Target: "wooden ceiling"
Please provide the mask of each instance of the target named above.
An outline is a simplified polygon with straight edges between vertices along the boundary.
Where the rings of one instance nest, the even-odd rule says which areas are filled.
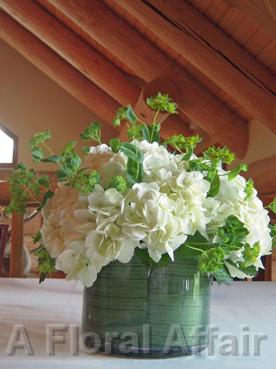
[[[142,114],[148,117],[150,113],[146,110],[144,101],[147,96],[158,91],[170,93],[177,101],[179,108],[179,116],[171,118],[164,117],[163,134],[184,133],[200,132],[204,138],[203,144],[218,143],[229,146],[241,158],[245,155],[248,143],[248,123],[253,119],[257,119],[276,134],[275,110],[276,72],[276,1],[272,0],[47,0],[0,0],[0,37],[102,119],[107,130],[117,107],[131,103]]]

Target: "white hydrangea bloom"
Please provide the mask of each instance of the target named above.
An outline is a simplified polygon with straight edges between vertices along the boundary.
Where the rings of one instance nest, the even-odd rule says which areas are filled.
[[[258,241],[260,245],[260,254],[256,261],[255,265],[257,268],[262,267],[261,256],[266,255],[271,253],[272,241],[268,225],[270,221],[267,210],[263,206],[262,202],[257,196],[256,190],[254,190],[252,196],[247,200],[245,190],[246,182],[244,178],[239,175],[234,179],[230,181],[228,179],[225,175],[221,177],[221,184],[219,193],[213,200],[213,215],[209,225],[209,230],[215,230],[224,224],[227,217],[234,214],[245,226],[249,232],[246,238],[246,242],[252,246]],[[233,261],[242,261],[242,257],[241,252],[234,252],[231,256]],[[235,274],[239,273],[231,268],[230,272]],[[221,171],[223,175],[226,172]]]
[[[126,164],[127,160],[125,155],[121,153],[113,153],[109,146],[102,144],[94,147],[91,147],[90,152],[87,156],[84,161],[84,166],[92,169],[97,170],[101,177],[101,182],[104,187],[109,186],[110,182],[114,176],[119,176],[117,175],[125,176],[126,172]]]
[[[82,243],[82,247],[80,247],[80,241],[77,247],[68,248],[57,258],[56,263],[56,270],[62,270],[66,275],[66,280],[80,280],[85,287],[91,287],[95,281],[97,277],[97,269],[95,265],[95,262],[87,257],[83,242]]]
[[[220,181],[221,181],[219,193],[214,197],[207,197],[211,184],[203,177],[207,174],[199,171],[189,171],[188,166],[182,155],[170,153],[164,146],[146,141],[133,141],[143,155],[143,182],[134,184],[124,195],[113,188],[109,188],[113,176],[119,175],[126,176],[127,157],[121,153],[113,153],[108,146],[103,144],[93,147],[83,166],[99,171],[101,181],[88,196],[79,196],[78,191],[67,186],[59,186],[54,195],[47,203],[42,212],[44,223],[41,231],[43,243],[52,257],[56,259],[56,268],[65,272],[68,279],[81,280],[86,287],[90,287],[103,267],[115,260],[125,263],[130,261],[137,247],[146,247],[150,257],[156,262],[160,261],[163,254],[168,253],[173,261],[174,251],[186,241],[188,236],[198,232],[211,242],[218,242],[218,236],[211,236],[222,226],[230,215],[236,216],[249,231],[245,241],[252,246],[258,241],[260,245],[260,254],[254,265],[262,268],[261,256],[271,253],[271,238],[268,226],[270,218],[255,190],[250,198],[246,198],[245,190],[246,182],[240,175],[229,182],[227,172],[219,168]],[[233,277],[245,278],[246,274],[230,263],[243,262],[243,251],[239,250],[228,255],[225,264]]]
[[[148,183],[155,182],[162,187],[169,182],[173,175],[176,171],[179,160],[180,155],[177,156],[168,152],[168,151],[164,146],[160,146],[157,142],[151,143],[147,141],[134,141],[133,143],[136,145],[143,155],[143,164],[144,176],[143,181]]]
[[[48,200],[42,211],[43,225],[41,229],[42,240],[44,245],[47,249],[51,257],[56,258],[67,248],[68,242],[79,237],[80,234],[85,234],[88,229],[92,229],[96,227],[95,218],[89,212],[87,208],[87,198],[84,197],[80,198],[78,191],[67,186],[59,186],[56,190],[54,196]]]
[[[160,188],[156,182],[150,183],[146,183],[142,182],[134,185],[132,189],[128,192],[123,201],[122,212],[118,222],[122,227],[123,233],[128,237],[139,241],[143,241],[148,248],[150,255],[154,261],[158,262],[163,254],[167,252],[173,260],[173,251],[183,243],[187,237],[188,228],[187,219],[181,217],[176,214],[177,204],[175,201],[171,200],[164,194],[160,192]]]
[[[204,179],[202,173],[193,171],[188,173],[184,169],[170,180],[170,186],[175,195],[171,195],[178,199],[179,204],[178,213],[181,217],[189,218],[190,227],[189,234],[194,234],[197,230],[204,235],[206,235],[206,225],[209,220],[205,215],[206,211],[205,204],[206,197],[210,187],[210,183]]]

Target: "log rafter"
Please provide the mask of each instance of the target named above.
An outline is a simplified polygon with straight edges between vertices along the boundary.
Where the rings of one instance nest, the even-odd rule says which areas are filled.
[[[249,15],[262,25],[266,27],[266,29],[270,32],[272,36],[276,37],[276,4],[275,0],[223,0],[227,5],[232,6],[244,12]]]
[[[71,67],[71,75],[75,71],[74,80],[82,78],[86,81],[84,89],[94,89],[89,93],[90,97],[94,94],[101,97],[105,109],[111,111],[112,117],[109,113],[107,120],[104,112],[104,121],[110,123],[115,112],[120,105],[124,105],[128,103],[135,105],[141,90],[132,82],[128,79],[126,74],[117,68],[113,63],[108,60],[84,41],[72,31],[38,5],[31,1],[19,2],[15,0],[1,0],[0,4],[5,11],[31,33],[26,37],[31,38],[33,33],[42,41],[35,40],[34,44],[38,45],[41,41],[48,46],[38,53],[46,53],[51,54],[52,61],[54,53],[58,54],[55,63],[60,56],[59,65],[63,59],[66,60],[63,65],[68,74]],[[177,117],[172,120],[170,117],[164,123],[162,131],[162,135],[166,137],[172,132],[175,134],[192,132],[184,121]],[[58,68],[52,68],[50,72],[48,66],[43,65],[43,70],[49,75],[60,82],[59,73],[63,73],[61,64]],[[97,106],[90,100],[89,104],[85,100],[85,105],[99,115]],[[30,48],[29,52],[23,51],[23,53],[31,62],[33,61],[32,54],[36,52],[31,50],[31,42],[29,42]],[[5,34],[4,38],[8,38],[10,44],[13,44],[12,33],[18,34],[15,30],[9,35]],[[78,97],[78,89],[81,88],[78,80],[74,97]],[[15,48],[20,52],[22,49],[18,41]],[[63,80],[62,84],[63,88],[66,84]],[[36,59],[35,63],[41,64],[41,60],[39,63]],[[20,34],[24,33],[23,27]],[[15,22],[12,28],[16,28]],[[43,49],[41,44],[38,48]],[[2,33],[5,33],[5,26]],[[40,59],[49,59],[46,57]]]
[[[2,11],[0,9],[0,36],[4,41],[15,49],[40,70],[48,76],[89,109],[99,116],[106,123],[111,121],[116,111],[119,107],[118,103],[103,91],[62,59],[38,39]]]
[[[276,111],[276,77],[262,66],[263,71],[269,78],[274,86],[274,92],[262,82],[250,75],[255,72],[250,66],[243,70],[240,67],[239,62],[229,59],[217,49],[217,47],[212,40],[208,39],[202,34],[198,35],[198,29],[205,29],[207,35],[212,25],[205,17],[203,17],[185,1],[180,2],[177,0],[146,0],[146,2],[139,1],[119,0],[105,0],[106,4],[116,5],[116,9],[120,9],[133,17],[136,21],[136,26],[140,23],[162,43],[164,51],[168,48],[172,49],[177,53],[181,55],[229,95],[249,113],[265,124],[271,130],[276,133],[275,109]],[[224,34],[224,39],[228,42],[228,36]]]
[[[98,44],[116,56],[123,64],[127,63],[128,67],[147,83],[156,78],[173,76],[178,89],[178,101],[179,109],[197,125],[211,135],[214,140],[227,145],[241,157],[246,153],[248,139],[248,130],[247,123],[237,114],[192,77],[185,70],[181,68],[161,51],[115,14],[101,1],[94,0],[93,3],[85,0],[40,0],[38,1],[51,11],[52,6],[56,9],[55,15],[72,28],[74,24],[76,33],[80,29],[91,37]],[[4,1],[9,3],[12,1]]]

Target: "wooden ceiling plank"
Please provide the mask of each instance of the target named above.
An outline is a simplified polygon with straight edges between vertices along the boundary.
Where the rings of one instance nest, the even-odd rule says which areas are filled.
[[[210,38],[209,30],[216,31],[221,35],[220,31],[185,2],[180,2],[177,0],[145,0],[149,3],[158,11],[156,11],[140,1],[130,2],[127,0],[114,0],[119,6],[119,4],[160,37],[165,44],[177,51],[199,70],[204,74],[245,109],[267,126],[271,131],[276,132],[276,122],[275,118],[276,100],[275,96],[267,85],[266,87],[263,82],[256,79],[257,69],[252,73],[252,66],[247,63],[246,68],[240,68],[241,64],[240,60],[227,58],[227,55],[233,55],[237,47],[230,52],[225,50],[227,46],[224,45],[224,54],[218,50],[218,45]],[[276,78],[270,72],[264,71],[274,82],[274,91],[276,91]],[[209,34],[209,40],[204,36],[198,34],[200,29],[204,29],[206,35]],[[224,33],[224,39],[226,43],[230,39]],[[248,54],[247,59],[251,58],[245,49],[242,54]],[[228,48],[232,47],[232,41],[229,42]],[[158,13],[162,12],[164,17],[160,16]]]
[[[273,37],[276,37],[276,4],[275,0],[223,0],[226,4],[235,8],[239,9],[256,20],[259,23],[265,27],[268,32],[270,32]]]
[[[248,128],[246,122],[206,89],[191,77],[185,70],[181,68],[128,24],[121,19],[100,1],[94,0],[92,4],[89,0],[51,0],[42,2],[53,5],[66,16],[71,22],[75,22],[81,29],[92,37],[101,47],[105,47],[125,63],[147,82],[160,77],[173,77],[176,82],[178,89],[178,100],[179,110],[183,110],[188,117],[197,125],[206,131],[218,141],[225,145],[227,145],[241,157],[243,156],[247,148],[248,138]]]
[[[41,71],[53,80],[61,87],[74,97],[106,123],[110,123],[115,113],[119,106],[117,102],[72,67],[38,39],[2,11],[0,9],[0,37],[8,44],[21,54]],[[109,128],[116,134],[114,126]]]
[[[33,2],[19,2],[16,0],[1,1],[0,4],[4,10],[8,12],[13,18],[33,33],[46,44],[80,72],[79,75],[83,77],[87,82],[92,81],[91,83],[97,91],[109,98],[114,98],[113,102],[109,107],[107,99],[105,109],[110,109],[112,115],[109,114],[108,122],[110,123],[120,105],[135,104],[141,90],[132,82],[115,66],[70,30],[48,13],[41,7]],[[187,124],[179,119],[176,126],[174,121],[175,134],[180,133],[185,133],[187,130]],[[164,124],[162,132],[162,137],[167,137],[171,131],[169,127],[171,118],[169,117]],[[58,80],[58,73],[62,73],[59,67],[56,77]],[[94,107],[90,100],[90,106]],[[112,108],[116,103],[116,109]],[[68,64],[67,70],[71,66]],[[82,90],[78,92],[82,95]]]

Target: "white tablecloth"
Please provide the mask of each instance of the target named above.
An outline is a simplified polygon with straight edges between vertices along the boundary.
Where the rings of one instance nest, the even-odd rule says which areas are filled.
[[[95,369],[116,368],[149,369],[165,369],[169,368],[182,369],[276,369],[276,282],[236,282],[230,287],[218,287],[214,285],[212,289],[211,306],[211,326],[219,328],[219,339],[215,341],[215,355],[210,355],[210,350],[197,357],[186,357],[167,359],[157,359],[153,360],[120,358],[97,354],[89,355],[82,353],[77,356],[70,355],[69,342],[57,345],[56,356],[49,356],[46,352],[46,324],[63,323],[68,326],[74,324],[79,325],[81,317],[82,294],[81,287],[74,283],[69,283],[62,280],[48,280],[40,286],[36,279],[0,279],[0,369]],[[8,344],[15,323],[24,325],[33,349],[33,355],[29,356],[21,349],[17,349],[15,356],[9,356],[7,352]],[[237,336],[239,346],[237,355],[222,355],[222,345],[231,343],[227,337],[224,342],[220,339],[228,334]],[[261,344],[260,356],[254,356],[253,349],[253,334],[268,336]],[[250,354],[243,356],[243,345],[242,338],[246,333],[243,327],[248,327],[249,344]]]

